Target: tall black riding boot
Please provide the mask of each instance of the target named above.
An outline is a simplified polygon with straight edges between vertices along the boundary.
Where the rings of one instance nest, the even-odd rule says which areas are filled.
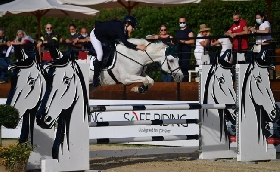
[[[93,83],[94,87],[96,87],[100,86],[99,76],[101,72],[102,62],[103,61],[98,61],[96,58],[96,61],[94,63],[94,70]]]

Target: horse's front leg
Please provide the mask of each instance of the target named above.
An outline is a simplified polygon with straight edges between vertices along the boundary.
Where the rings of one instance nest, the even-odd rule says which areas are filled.
[[[147,75],[148,76],[142,77],[144,76],[131,75],[127,75],[126,80],[125,78],[125,83],[123,84],[130,84],[138,82],[142,82],[143,84],[140,86],[136,86],[131,89],[131,91],[139,93],[144,93],[150,89],[154,84],[154,80]]]

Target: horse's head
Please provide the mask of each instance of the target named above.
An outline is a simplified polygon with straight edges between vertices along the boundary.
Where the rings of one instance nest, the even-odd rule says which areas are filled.
[[[262,65],[261,61],[263,61],[260,59],[255,61],[248,67],[248,68],[246,72],[247,77],[245,77],[245,81],[247,78],[247,83],[250,91],[249,95],[254,104],[256,104],[263,107],[267,114],[268,120],[273,122],[279,117],[280,113],[279,108],[276,103],[274,99],[274,97],[270,87],[269,73],[268,68],[270,67],[266,65]]]
[[[165,56],[165,58],[161,60],[161,66],[162,70],[166,72],[171,74],[176,82],[181,82],[184,76],[180,68],[179,63],[179,59],[177,55],[177,47],[171,44],[167,47],[166,48],[164,58]]]
[[[19,109],[19,113],[20,112],[22,116],[26,111],[27,110],[33,109],[38,106],[42,99],[43,95],[45,91],[45,80],[40,67],[37,63],[37,62],[30,58],[24,58],[23,61],[13,63],[9,66],[9,70],[15,70],[17,74],[13,80],[12,81],[14,86],[16,87],[12,88],[11,89],[8,101],[7,99],[7,104],[9,104]],[[22,53],[24,53],[25,54],[23,50]]]
[[[208,77],[205,84],[205,88],[204,103],[207,104],[211,103],[220,104],[224,104],[225,102],[228,104],[235,104],[236,102],[236,95],[235,91],[233,87],[232,72],[233,66],[223,60],[220,60],[220,61],[213,65],[212,65],[210,71],[209,69]],[[228,109],[224,111],[226,112],[224,113],[228,113],[227,117],[231,118],[230,120],[234,121],[236,116],[236,111],[233,109]],[[211,99],[213,101],[208,101]]]
[[[44,128],[50,128],[53,126],[59,115],[62,111],[67,110],[73,106],[74,106],[79,97],[77,96],[78,84],[79,80],[74,69],[75,68],[73,62],[68,60],[67,58],[64,58],[49,64],[47,68],[52,72],[52,83],[47,83],[47,88],[49,88],[44,97],[43,102],[37,115],[37,121],[40,126]]]

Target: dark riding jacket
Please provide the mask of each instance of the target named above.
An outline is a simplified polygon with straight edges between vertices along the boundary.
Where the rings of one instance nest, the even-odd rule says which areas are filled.
[[[118,21],[110,21],[104,22],[96,21],[95,26],[94,33],[97,39],[101,42],[107,44],[111,44],[115,42],[115,40],[119,39],[125,46],[132,49],[136,49],[136,46],[138,46],[127,41],[128,36],[127,35],[127,31],[124,30],[124,25],[122,22]]]

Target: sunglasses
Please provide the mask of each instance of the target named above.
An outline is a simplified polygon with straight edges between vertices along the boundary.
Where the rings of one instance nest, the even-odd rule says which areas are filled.
[[[185,24],[185,22],[179,22],[179,24]]]
[[[51,26],[50,28],[46,28],[47,30],[51,30],[52,28]]]
[[[167,31],[167,29],[161,29],[163,30],[159,30],[162,31]]]

